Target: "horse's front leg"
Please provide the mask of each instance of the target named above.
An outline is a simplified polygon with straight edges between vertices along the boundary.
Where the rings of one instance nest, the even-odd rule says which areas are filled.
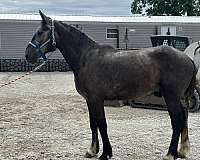
[[[95,119],[92,114],[91,109],[90,103],[87,103],[89,112],[90,124],[90,128],[92,132],[92,140],[91,145],[85,155],[86,158],[91,158],[96,156],[99,151],[99,144],[98,135],[97,124],[95,120]]]
[[[104,105],[104,101],[97,97],[93,98],[90,97],[88,100],[88,107],[90,111],[92,116],[95,120],[97,128],[98,128],[101,135],[102,140],[103,144],[103,152],[101,156],[98,158],[101,160],[107,160],[107,159],[112,157],[112,149],[109,140],[107,132],[107,125],[105,116]]]

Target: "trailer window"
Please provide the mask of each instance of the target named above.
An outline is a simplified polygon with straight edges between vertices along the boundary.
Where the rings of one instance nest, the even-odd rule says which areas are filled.
[[[117,39],[118,37],[118,33],[119,35],[118,30],[118,29],[111,28],[107,28],[107,34],[106,32],[107,37],[106,35],[107,39]]]

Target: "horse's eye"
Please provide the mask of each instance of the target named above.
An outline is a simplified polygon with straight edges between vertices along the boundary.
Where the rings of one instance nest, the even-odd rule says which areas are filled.
[[[39,37],[43,32],[44,31],[38,31],[37,35],[38,33]]]

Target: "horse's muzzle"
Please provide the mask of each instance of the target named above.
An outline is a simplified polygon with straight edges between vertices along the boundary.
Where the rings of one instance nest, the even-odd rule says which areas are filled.
[[[38,57],[36,53],[36,51],[33,47],[29,46],[28,46],[25,51],[25,57],[27,61],[28,62],[33,64],[37,62],[38,61]]]

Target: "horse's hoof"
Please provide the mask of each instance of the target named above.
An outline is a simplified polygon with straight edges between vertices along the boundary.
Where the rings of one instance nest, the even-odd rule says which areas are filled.
[[[108,160],[108,158],[106,157],[99,157],[99,160]]]
[[[87,151],[84,157],[87,158],[92,158],[97,156],[97,154],[88,152]]]
[[[186,157],[187,156],[183,153],[178,152],[178,158],[185,159]]]
[[[178,158],[184,159],[187,158],[187,154],[190,152],[187,150],[179,150],[178,154]]]
[[[106,154],[102,154],[99,158],[99,160],[106,160],[111,159],[112,155],[112,153],[110,154],[106,155],[108,154],[104,155]]]
[[[181,145],[181,146],[178,152],[178,158],[182,158],[183,159],[187,157],[187,156],[190,152],[190,144],[188,143],[184,144],[186,145]]]
[[[165,160],[176,160],[175,156],[174,156],[170,154],[168,155],[167,155],[162,159]]]

